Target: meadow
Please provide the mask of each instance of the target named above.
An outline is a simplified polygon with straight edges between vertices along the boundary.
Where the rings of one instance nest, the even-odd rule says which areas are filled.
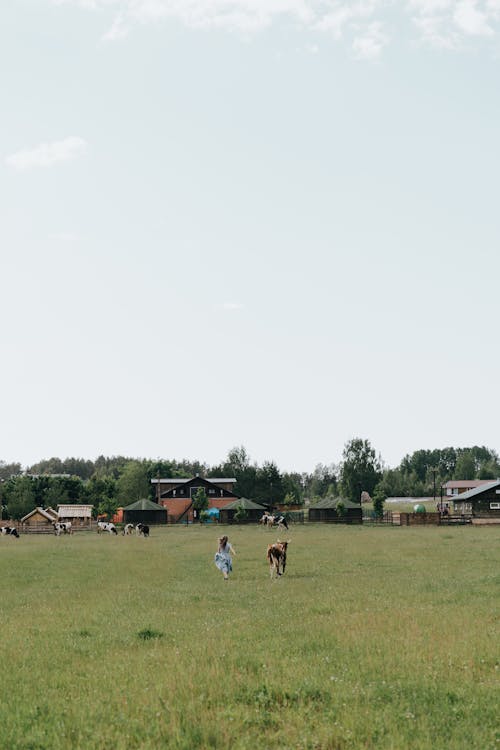
[[[254,527],[153,528],[150,539],[81,533],[68,537],[26,535],[0,541],[0,564],[2,573],[1,630],[0,748],[7,750],[108,750],[151,749],[193,750],[197,748],[339,750],[366,748],[429,750],[499,748],[499,638],[498,625],[500,528],[307,526],[291,527],[287,573],[271,583],[265,558],[266,545],[277,533]],[[237,551],[232,578],[226,584],[213,562],[217,535],[226,531]]]

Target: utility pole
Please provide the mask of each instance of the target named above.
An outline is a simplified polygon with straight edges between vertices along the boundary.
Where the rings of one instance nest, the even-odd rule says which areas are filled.
[[[435,508],[436,498],[436,478],[437,470],[435,467],[431,469],[431,471],[433,475],[433,492],[434,498],[433,496],[434,502],[434,506]]]

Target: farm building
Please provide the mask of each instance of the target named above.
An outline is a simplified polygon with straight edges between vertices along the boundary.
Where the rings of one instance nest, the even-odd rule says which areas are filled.
[[[244,523],[253,522],[255,523],[259,521],[266,509],[261,505],[247,498],[239,498],[220,509],[219,519],[221,523]],[[235,519],[235,517],[241,507],[244,511],[244,517]]]
[[[332,498],[327,497],[320,500],[309,508],[309,522],[317,521],[324,522],[353,524],[358,523],[362,523],[362,510],[361,505],[342,498]],[[337,506],[340,501],[343,503],[345,511],[344,515],[339,515],[337,511]]]
[[[81,504],[60,504],[57,506],[58,520],[62,522],[71,522],[73,527],[91,527],[93,505]]]
[[[53,522],[58,520],[58,515],[56,511],[49,507],[47,508],[37,507],[22,518],[21,523],[23,527],[52,528]]]
[[[444,494],[448,498],[456,497],[473,489],[484,486],[494,481],[493,479],[485,480],[473,479],[475,480],[450,480],[443,484],[441,488]]]
[[[500,480],[494,480],[463,493],[454,499],[454,513],[462,514],[473,518],[471,519],[490,519],[500,521]]]
[[[208,500],[208,509],[216,508],[220,510],[239,498],[233,489],[236,480],[232,478],[211,478],[196,477],[189,479],[151,479],[152,484],[156,485],[157,491],[158,504],[166,508],[168,512],[168,519],[169,523],[193,521],[193,512],[192,499],[201,488],[204,492]]]
[[[148,499],[141,499],[130,505],[123,508],[123,519],[124,523],[143,523],[147,525],[167,524],[167,509]]]

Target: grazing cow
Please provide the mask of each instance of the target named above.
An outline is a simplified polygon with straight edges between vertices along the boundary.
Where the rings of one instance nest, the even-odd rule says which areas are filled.
[[[141,523],[136,524],[136,534],[139,536],[149,537],[149,526]]]
[[[287,554],[287,549],[290,539],[282,543],[279,539],[277,542],[268,546],[267,553],[267,557],[270,567],[270,574],[271,580],[284,574],[286,566]]]
[[[98,521],[97,525],[97,529],[98,533],[104,532],[108,532],[111,534],[117,535],[117,530],[115,524],[110,522]]]
[[[279,516],[274,517],[274,525],[275,525],[279,528],[284,528],[288,531],[288,525],[285,516],[281,515]]]
[[[54,522],[53,523],[55,535],[59,537],[61,533],[68,534],[72,534],[72,526],[71,522]]]
[[[286,519],[284,515],[278,515],[274,516],[270,514],[265,513],[258,522],[270,528],[277,527],[283,529],[283,528],[288,530],[288,525]]]
[[[124,526],[123,531],[123,535],[132,535],[133,533],[134,528],[134,524],[130,523],[128,523]]]
[[[6,536],[12,536],[16,538],[19,538],[19,534],[16,528],[12,527],[5,526],[0,528],[1,535]]]

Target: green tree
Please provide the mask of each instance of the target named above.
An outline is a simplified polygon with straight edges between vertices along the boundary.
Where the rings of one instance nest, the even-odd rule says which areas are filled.
[[[222,466],[213,468],[208,474],[209,477],[224,476],[234,477],[236,480],[234,490],[238,495],[250,498],[255,497],[256,487],[256,483],[257,467],[252,464],[248,453],[244,446],[236,446],[230,450],[226,459]]]
[[[7,463],[3,461],[0,461],[0,482],[9,480],[11,478],[20,475],[22,470],[21,464],[16,462],[12,463]]]
[[[19,520],[37,506],[34,488],[34,482],[30,477],[24,476],[9,479],[2,487],[2,505],[5,506],[5,513],[8,518]]]
[[[192,497],[192,502],[194,510],[196,510],[199,519],[201,518],[201,514],[205,512],[208,508],[209,503],[208,498],[203,488],[199,487],[196,491]]]
[[[346,509],[345,504],[343,500],[339,499],[336,504],[336,512],[339,518],[342,519],[345,517],[346,513]]]
[[[373,497],[373,509],[376,517],[381,518],[383,517],[384,505],[386,497],[380,483],[376,487]]]
[[[473,455],[470,451],[463,451],[458,457],[456,463],[454,473],[454,479],[461,480],[475,479],[477,473],[476,462]]]
[[[285,494],[283,502],[286,503],[287,496],[294,496],[294,504],[304,505],[304,483],[302,475],[295,473],[284,473],[282,476],[282,480],[283,490]]]
[[[285,496],[283,500],[282,504],[288,506],[292,506],[297,504],[297,500],[296,496],[292,493],[288,492]]]
[[[237,522],[244,521],[248,516],[248,511],[242,506],[244,505],[238,505],[238,506],[235,512],[234,517]]]
[[[479,470],[478,475],[478,479],[496,479],[500,477],[500,468],[498,463],[492,461],[483,464]]]
[[[354,438],[346,443],[344,448],[340,474],[342,491],[343,496],[359,504],[361,492],[366,491],[372,496],[375,487],[382,477],[381,464],[368,440]]]
[[[256,497],[263,503],[269,505],[275,505],[282,502],[285,495],[282,478],[277,466],[274,462],[265,462],[262,467],[258,468],[256,478]]]
[[[136,460],[130,460],[125,465],[117,481],[117,497],[120,504],[126,506],[135,502],[140,499],[149,497],[150,483],[148,479],[146,463]]]
[[[94,474],[86,486],[86,498],[88,503],[93,505],[93,514],[98,515],[105,514],[110,517],[114,514],[119,506],[117,495],[117,482],[113,476],[104,476],[100,477]]]
[[[307,488],[308,494],[312,497],[324,497],[337,494],[338,488],[337,469],[333,464],[327,465],[319,463],[315,468],[313,474],[309,476],[309,480],[307,483]]]

